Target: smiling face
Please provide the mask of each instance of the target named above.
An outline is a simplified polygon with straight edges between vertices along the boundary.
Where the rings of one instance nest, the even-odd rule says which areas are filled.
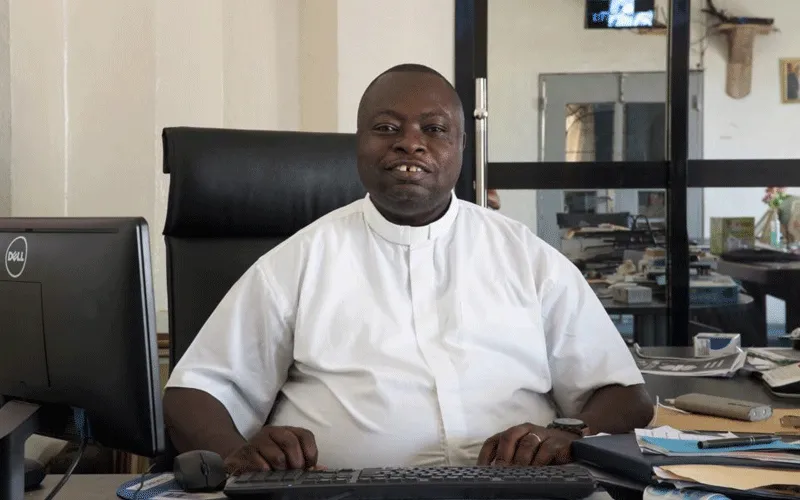
[[[459,175],[462,161],[464,117],[461,105],[457,95],[449,84],[436,74],[422,72],[398,71],[384,74],[376,80],[363,97],[358,116],[358,169],[360,177],[377,209],[390,221],[396,224],[418,226],[430,223],[442,216],[449,206],[451,194]]]

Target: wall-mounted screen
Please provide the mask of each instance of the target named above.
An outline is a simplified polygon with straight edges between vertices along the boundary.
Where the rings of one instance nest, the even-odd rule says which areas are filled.
[[[655,18],[655,11],[654,0],[586,0],[586,29],[620,29],[653,27]]]

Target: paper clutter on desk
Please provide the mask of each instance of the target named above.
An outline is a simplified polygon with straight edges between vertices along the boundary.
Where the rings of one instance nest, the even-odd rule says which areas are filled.
[[[634,348],[633,356],[636,363],[642,373],[670,376],[697,377],[731,377],[744,366],[747,358],[746,354],[743,350],[729,355],[710,358],[686,358],[650,356],[644,353],[638,343]]]
[[[686,489],[679,490],[675,488],[662,486],[648,486],[645,490],[643,496],[643,500],[731,500],[728,496],[718,493],[710,493],[701,491]]]
[[[702,449],[698,447],[697,442],[735,436],[729,432],[724,435],[698,434],[682,432],[667,426],[653,429],[636,429],[636,436],[637,442],[643,454],[658,454],[673,457],[723,457],[754,461],[773,464],[777,467],[789,467],[800,469],[800,443],[796,443],[777,441],[767,444],[711,449]]]
[[[690,465],[668,465],[654,468],[654,472],[659,480],[668,482],[678,488],[716,487],[732,490],[757,492],[762,496],[772,493],[777,497],[796,498],[800,493],[800,470],[789,470],[698,464]]]

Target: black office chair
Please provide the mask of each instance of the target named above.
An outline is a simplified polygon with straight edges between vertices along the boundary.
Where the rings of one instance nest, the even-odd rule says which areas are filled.
[[[354,134],[309,133],[191,128],[180,127],[163,129],[164,172],[171,176],[164,236],[166,241],[170,352],[170,371],[184,353],[226,292],[258,258],[296,232],[325,214],[363,197],[365,192],[356,172],[356,142]]]

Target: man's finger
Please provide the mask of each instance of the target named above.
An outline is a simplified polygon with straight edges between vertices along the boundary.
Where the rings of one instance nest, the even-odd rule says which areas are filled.
[[[533,466],[540,466],[549,465],[553,463],[556,456],[561,453],[561,449],[565,446],[564,442],[558,439],[546,438],[542,442],[537,451],[533,460]],[[568,447],[569,443],[566,444]]]
[[[542,441],[535,433],[529,433],[521,438],[518,444],[516,451],[512,460],[512,465],[525,466],[531,465],[531,464]]]
[[[526,425],[519,425],[511,428],[501,434],[499,440],[496,458],[496,463],[503,464],[511,463],[515,453],[519,440],[531,431],[530,427]]]
[[[486,440],[480,451],[478,456],[477,465],[490,465],[494,461],[496,454],[499,437],[496,435]]]
[[[302,428],[293,427],[291,430],[297,437],[304,457],[305,467],[307,468],[311,468],[316,466],[318,458],[318,450],[316,444],[314,435],[309,430]]]
[[[271,469],[276,470],[285,470],[287,467],[287,458],[284,452],[278,444],[269,436],[265,436],[253,441],[253,445],[257,450],[258,454],[266,461]]]
[[[301,469],[305,468],[306,461],[298,437],[290,429],[282,428],[274,430],[271,434],[272,439],[281,449],[287,460],[287,464],[290,469]]]
[[[260,454],[256,448],[250,444],[246,444],[225,460],[226,471],[231,474],[237,475],[246,472],[257,472],[270,470],[270,467],[266,460]]]

